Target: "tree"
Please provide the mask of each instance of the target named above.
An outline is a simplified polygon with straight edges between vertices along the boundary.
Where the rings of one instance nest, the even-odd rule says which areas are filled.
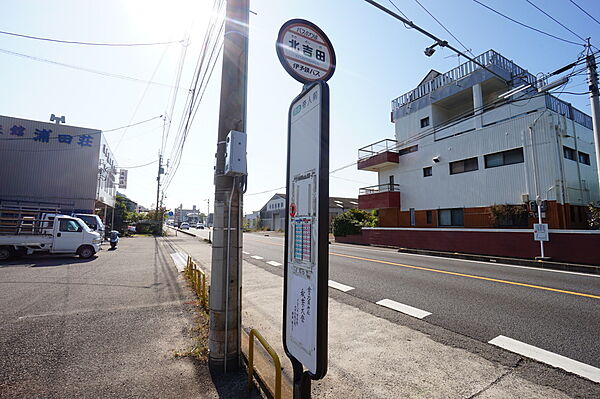
[[[357,209],[351,209],[336,216],[333,220],[333,232],[334,236],[343,236],[355,234],[360,234],[362,227],[376,227],[378,224],[378,218],[376,215],[376,211],[369,212]]]

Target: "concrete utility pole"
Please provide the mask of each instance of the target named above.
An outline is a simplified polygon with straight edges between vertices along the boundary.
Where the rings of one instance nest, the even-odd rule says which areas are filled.
[[[157,221],[159,220],[158,213],[159,215],[160,199],[160,180],[162,172],[162,154],[159,154],[158,170],[157,177],[157,186],[156,207],[156,212],[155,216]]]
[[[209,365],[213,370],[225,372],[239,368],[240,356],[241,310],[241,221],[242,197],[237,178],[224,175],[226,140],[229,130],[246,131],[246,115],[248,44],[249,0],[228,0],[226,12],[218,135],[215,172],[215,193],[213,227],[212,266],[210,296],[209,359]]]
[[[595,58],[594,54],[588,54],[586,58],[588,71],[589,87],[590,94],[591,112],[593,126],[596,162],[598,176],[599,190],[600,188],[600,111],[599,91],[598,82],[598,76]]]

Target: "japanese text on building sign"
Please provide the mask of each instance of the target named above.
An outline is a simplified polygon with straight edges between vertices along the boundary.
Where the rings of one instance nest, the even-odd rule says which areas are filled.
[[[0,135],[8,136],[9,140],[11,137],[14,139],[20,138],[32,140],[39,143],[49,143],[51,139],[56,139],[59,143],[67,145],[78,145],[82,147],[92,147],[94,138],[91,134],[72,135],[57,133],[50,129],[35,129],[32,131],[28,131],[25,127],[15,124],[5,132],[2,126],[0,124]]]

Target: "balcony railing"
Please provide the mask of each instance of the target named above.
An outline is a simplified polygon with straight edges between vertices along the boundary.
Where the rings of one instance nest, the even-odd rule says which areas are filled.
[[[408,103],[413,101],[426,95],[441,87],[461,79],[466,76],[481,68],[478,64],[472,61],[467,61],[457,67],[426,82],[414,89],[393,100],[392,103],[392,111],[396,110]],[[493,65],[510,73],[512,77],[519,76],[522,83],[529,83],[536,84],[537,78],[533,75],[498,53],[492,50],[489,50],[474,58],[478,63],[485,66]]]
[[[390,139],[384,139],[379,141],[361,148],[358,151],[358,157],[359,161],[366,159],[384,152],[397,151],[397,141]]]
[[[382,193],[387,192],[399,192],[401,187],[397,184],[393,184],[389,183],[387,184],[383,184],[365,187],[359,189],[359,195],[366,195]]]

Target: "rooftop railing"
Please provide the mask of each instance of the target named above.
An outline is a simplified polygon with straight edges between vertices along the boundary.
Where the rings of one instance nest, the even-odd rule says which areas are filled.
[[[481,68],[478,64],[472,61],[467,61],[457,67],[422,84],[392,101],[392,111],[396,110],[408,103],[424,96],[443,86],[459,80],[468,75]],[[536,84],[537,78],[527,71],[493,50],[489,50],[484,53],[474,58],[478,63],[487,67],[493,65],[498,67],[510,73],[512,77],[519,76],[522,82]]]
[[[581,125],[590,129],[593,129],[592,119],[590,116],[575,108],[570,104],[555,97],[550,94],[546,94],[545,98],[547,108],[551,109],[561,115],[563,115]]]

